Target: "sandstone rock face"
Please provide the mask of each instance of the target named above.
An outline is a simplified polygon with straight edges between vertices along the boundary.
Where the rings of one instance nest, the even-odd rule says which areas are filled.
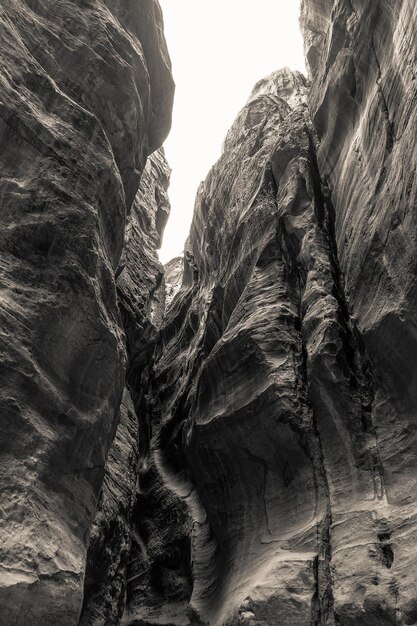
[[[101,502],[122,473],[126,483],[120,487],[119,511],[129,510],[134,475],[124,476],[123,471],[136,463],[135,448],[137,438],[134,409],[127,390],[120,410],[125,378],[125,337],[116,292],[115,273],[118,269],[124,240],[125,224],[147,156],[161,144],[169,130],[173,87],[158,3],[152,0],[132,1],[5,0],[0,7],[1,104],[0,113],[2,210],[0,243],[1,325],[1,370],[0,377],[1,429],[2,541],[0,594],[0,622],[6,624],[76,625],[82,604],[87,544],[104,474],[107,453],[122,415],[109,463],[115,467],[104,488]],[[102,524],[102,516],[115,514],[112,501],[106,501],[96,519],[96,528]],[[151,249],[155,239],[144,222],[138,229]],[[129,285],[137,301],[142,297],[137,292],[150,286]],[[121,272],[119,292],[129,290]],[[144,309],[148,306],[149,293],[142,293]],[[140,280],[152,281],[153,268]],[[132,369],[132,358],[129,354],[128,377]],[[132,215],[136,218],[139,210],[135,204]]]
[[[120,411],[120,416],[115,438],[110,449],[105,468],[105,476],[97,511],[90,534],[84,593],[83,609],[79,625],[117,624],[124,608],[126,585],[126,565],[130,551],[130,529],[132,512],[135,502],[138,460],[139,424],[129,391],[125,386]]]
[[[0,359],[2,536],[0,592],[0,622],[9,625],[124,626],[369,626],[417,624],[415,544],[417,540],[416,311],[416,69],[417,8],[411,0],[302,0],[302,18],[310,80],[285,68],[258,82],[226,138],[223,154],[199,189],[192,226],[183,259],[174,259],[163,269],[156,254],[169,211],[168,188],[170,171],[160,146],[170,125],[173,86],[157,0],[4,0],[0,7],[1,111]]]
[[[329,537],[331,521],[328,483],[312,400],[319,377],[324,390],[345,380],[345,370],[361,384],[366,367],[354,342],[354,329],[347,315],[335,250],[332,207],[320,183],[315,156],[315,141],[305,103],[307,84],[303,76],[284,70],[259,83],[228,135],[223,154],[199,191],[190,238],[186,245],[184,281],[167,314],[157,352],[151,391],[152,432],[148,455],[140,467],[141,515],[133,563],[146,563],[141,572],[135,565],[135,578],[128,591],[128,607],[122,623],[287,624],[316,624],[332,602],[329,561]],[[358,388],[353,409],[360,414],[364,391]],[[333,381],[324,368],[334,368],[339,350],[341,363]],[[348,382],[342,400],[350,402]]]
[[[176,257],[164,265],[166,290],[166,307],[167,309],[181,288],[184,269],[184,261],[183,257]]]
[[[89,545],[83,610],[79,624],[89,626],[104,624],[117,624],[122,614],[126,600],[127,564],[130,555],[132,517],[136,507],[138,466],[141,440],[147,441],[147,424],[145,418],[144,393],[147,385],[151,357],[164,310],[165,292],[163,269],[157,258],[156,250],[160,245],[163,231],[170,208],[167,192],[170,173],[162,148],[150,156],[143,173],[139,190],[129,215],[117,286],[118,299],[125,331],[128,357],[125,388],[120,411],[120,418],[115,438],[109,452],[105,470],[105,477],[97,513],[92,528]]]
[[[416,310],[414,221],[417,187],[415,175],[416,9],[410,3],[318,2],[305,0],[302,13],[312,84],[285,69],[260,82],[227,136],[223,154],[199,190],[190,237],[185,248],[183,285],[168,309],[157,349],[148,400],[151,424],[149,446],[139,471],[141,515],[136,530],[124,624],[295,625],[364,626],[417,623],[414,552],[416,537],[415,464],[416,410],[414,316]]]
[[[414,556],[417,528],[416,488],[417,472],[416,440],[417,434],[416,336],[415,331],[416,299],[416,219],[417,187],[416,174],[417,80],[417,5],[407,0],[389,2],[341,1],[330,3],[304,0],[302,11],[307,53],[313,80],[309,106],[319,140],[318,159],[321,174],[330,190],[335,212],[335,236],[347,303],[361,338],[370,367],[368,376],[369,402],[366,421],[376,444],[373,451],[368,446],[369,470],[358,480],[357,443],[353,438],[351,424],[336,425],[338,436],[331,436],[328,429],[321,428],[325,462],[330,476],[331,505],[333,513],[332,550],[334,612],[341,624],[417,624],[416,566]],[[365,492],[363,478],[372,474],[375,482],[374,496],[371,483]],[[329,397],[323,401],[334,414],[334,398]]]

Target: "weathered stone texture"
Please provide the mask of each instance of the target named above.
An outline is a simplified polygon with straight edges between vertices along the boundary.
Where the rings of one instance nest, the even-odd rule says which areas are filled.
[[[123,245],[126,216],[133,201],[148,154],[162,143],[169,129],[173,88],[168,58],[162,34],[159,4],[150,0],[138,2],[5,0],[0,6],[0,48],[1,225],[0,246],[1,323],[0,394],[1,428],[2,542],[0,596],[0,621],[5,624],[76,625],[82,602],[86,549],[103,477],[108,448],[116,432],[125,374],[125,341],[116,294],[115,276]]]
[[[355,488],[358,463],[352,462],[357,446],[350,423],[339,429],[339,447],[352,469],[341,472],[341,463],[330,473],[337,481],[333,489],[332,561],[335,614],[340,624],[417,624],[416,569],[413,556],[417,530],[416,489],[417,472],[416,437],[417,386],[415,379],[417,346],[415,337],[416,295],[416,225],[417,187],[416,174],[417,80],[417,5],[407,0],[366,2],[359,0],[320,3],[304,0],[302,10],[307,55],[313,77],[309,106],[319,140],[318,164],[331,194],[335,216],[335,237],[348,307],[357,327],[369,365],[368,376],[369,399],[366,421],[368,431],[372,431],[375,445],[367,450],[374,460],[375,494]],[[328,443],[325,458],[327,465],[336,446],[333,437]],[[334,399],[326,399],[329,412],[333,411]],[[328,437],[328,429],[320,429]]]
[[[120,419],[115,438],[110,450],[106,465],[104,482],[97,511],[90,536],[85,585],[84,604],[79,626],[91,626],[105,624],[117,624],[123,612],[126,598],[127,572],[127,563],[130,557],[132,535],[131,530],[137,497],[140,442],[148,440],[144,395],[148,381],[151,358],[164,310],[165,294],[163,268],[158,259],[156,250],[160,245],[164,227],[170,208],[167,192],[170,173],[162,148],[149,157],[142,176],[140,187],[129,215],[122,258],[119,266],[117,284],[118,300],[125,331],[128,357],[125,388],[120,413]]]
[[[168,311],[157,352],[152,385],[152,433],[148,456],[141,468],[140,483],[143,487],[141,554],[149,565],[136,579],[123,623],[197,623],[222,624],[229,620],[244,623],[309,624],[331,600],[330,594],[319,595],[318,586],[326,587],[329,575],[326,557],[330,519],[328,489],[313,412],[308,399],[311,383],[306,341],[326,355],[332,334],[334,342],[343,331],[338,318],[342,304],[332,293],[338,278],[333,249],[331,208],[323,197],[315,161],[314,142],[305,104],[307,84],[303,76],[284,70],[259,83],[228,135],[222,156],[199,191],[190,238],[186,245],[184,283]],[[191,550],[191,562],[183,560],[187,550]]]
[[[150,394],[151,425],[149,452],[141,467],[143,518],[136,556],[146,555],[146,571],[137,572],[124,623],[226,624],[363,626],[417,623],[414,553],[416,537],[415,482],[416,478],[415,291],[415,212],[417,188],[415,172],[416,34],[417,10],[411,2],[305,2],[301,10],[312,83],[310,87],[302,76],[283,70],[260,82],[226,138],[223,154],[199,190],[190,237],[185,247],[183,284],[168,310],[157,351]],[[191,549],[191,561],[183,561]]]
[[[7,624],[74,625],[87,626],[197,626],[369,626],[417,624],[415,545],[417,540],[417,439],[416,248],[417,8],[411,0],[302,0],[301,13],[310,78],[284,68],[259,82],[226,137],[223,153],[198,191],[194,216],[183,259],[173,259],[163,271],[156,254],[169,210],[167,191],[170,171],[161,149],[156,152],[169,127],[173,89],[158,3],[151,0],[4,1],[0,9],[1,93],[0,113],[1,159],[1,359],[0,382],[4,542],[0,591],[0,622]]]
[[[171,304],[181,287],[182,283],[184,268],[184,263],[183,256],[179,257],[175,257],[164,266],[166,290],[166,309]]]

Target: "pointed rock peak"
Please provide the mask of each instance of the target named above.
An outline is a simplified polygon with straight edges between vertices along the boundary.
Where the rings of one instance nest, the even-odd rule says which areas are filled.
[[[258,81],[252,90],[249,102],[255,98],[264,95],[274,95],[283,99],[293,108],[305,100],[309,84],[308,80],[300,71],[293,71],[285,67]]]

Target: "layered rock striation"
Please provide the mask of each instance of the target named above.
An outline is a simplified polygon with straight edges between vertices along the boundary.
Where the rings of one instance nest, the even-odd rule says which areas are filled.
[[[134,562],[146,559],[147,567],[127,592],[130,599],[123,623],[205,623],[314,624],[332,603],[329,563],[329,530],[331,523],[328,482],[312,397],[316,386],[331,387],[332,383],[322,371],[325,360],[332,369],[339,348],[347,372],[362,382],[365,367],[355,346],[355,364],[349,362],[354,330],[346,313],[334,239],[334,212],[316,166],[314,130],[310,124],[306,101],[308,84],[301,75],[284,70],[259,83],[226,138],[223,155],[199,190],[190,237],[186,247],[183,285],[168,310],[155,360],[150,397],[152,428],[149,453],[139,472],[143,503]],[[346,385],[346,403],[350,389],[342,366],[333,375]],[[361,411],[362,389],[351,410]]]
[[[151,424],[149,450],[139,472],[142,506],[132,553],[125,624],[184,624],[335,625],[417,624],[414,553],[416,529],[414,336],[415,292],[414,210],[417,188],[415,175],[416,11],[411,2],[318,2],[303,1],[302,18],[311,83],[284,69],[259,83],[226,138],[223,154],[200,188],[185,256],[182,286],[169,307],[157,349],[148,398]]]
[[[0,110],[1,161],[0,316],[1,485],[2,489],[0,623],[75,626],[197,626],[372,626],[417,624],[415,545],[417,538],[416,476],[416,367],[415,208],[417,200],[415,137],[417,7],[409,0],[303,0],[300,7],[310,79],[284,68],[259,82],[227,135],[222,155],[198,190],[192,226],[183,257],[162,268],[156,254],[169,211],[168,188],[170,171],[160,146],[170,126],[173,86],[159,6],[155,0],[3,1],[0,10],[1,95]]]
[[[166,289],[166,301],[165,305],[167,309],[182,286],[182,281],[184,269],[184,262],[183,255],[172,259],[164,266],[164,270]]]
[[[140,444],[147,441],[146,405],[144,398],[150,371],[151,358],[155,345],[165,306],[165,285],[163,269],[155,252],[160,246],[164,227],[169,214],[170,207],[167,192],[171,173],[162,148],[149,157],[141,179],[140,187],[129,215],[125,236],[125,244],[118,270],[117,285],[118,302],[126,337],[127,361],[125,384],[116,434],[106,463],[104,480],[97,511],[91,530],[86,571],[83,609],[79,625],[91,626],[103,624],[117,624],[123,612],[126,599],[127,565],[130,555],[132,536],[131,529],[137,501],[139,459],[142,453]]]
[[[415,380],[416,358],[415,328],[416,298],[415,211],[417,196],[415,131],[416,126],[417,6],[406,0],[389,3],[350,1],[316,3],[305,0],[302,9],[302,20],[306,38],[307,57],[313,79],[309,102],[310,111],[320,141],[317,156],[322,177],[326,179],[335,209],[335,234],[340,268],[344,278],[346,299],[370,364],[368,424],[375,434],[375,466],[379,467],[374,498],[353,488],[352,472],[344,469],[339,484],[352,485],[352,492],[349,498],[335,484],[332,490],[334,595],[335,612],[341,624],[417,624],[416,570],[413,555],[416,538],[416,385]],[[353,443],[347,449],[351,428],[345,426],[338,434],[340,453],[349,458]],[[326,461],[330,461],[337,444],[332,439],[327,446]],[[354,531],[353,519],[360,520],[360,531]]]
[[[0,7],[1,104],[0,111],[2,212],[0,244],[1,324],[1,368],[0,379],[1,427],[2,542],[0,592],[0,621],[5,624],[77,625],[82,604],[87,547],[103,479],[108,451],[120,424],[108,463],[115,470],[107,476],[101,501],[111,515],[119,515],[107,494],[117,479],[123,480],[116,508],[128,509],[136,481],[131,473],[137,444],[134,407],[139,390],[130,397],[125,387],[126,344],[140,343],[140,332],[148,333],[149,301],[161,279],[161,268],[148,258],[157,241],[148,227],[154,218],[163,224],[164,201],[157,216],[136,202],[131,213],[131,236],[124,255],[140,254],[141,278],[126,276],[120,265],[126,223],[148,155],[162,144],[170,125],[173,88],[169,59],[162,32],[162,20],[158,3],[148,0],[139,3],[98,0],[67,2],[7,0]],[[118,303],[126,296],[135,308],[136,338],[129,327],[131,313]],[[128,377],[140,378],[140,358],[128,356]],[[99,512],[95,527],[102,525]]]

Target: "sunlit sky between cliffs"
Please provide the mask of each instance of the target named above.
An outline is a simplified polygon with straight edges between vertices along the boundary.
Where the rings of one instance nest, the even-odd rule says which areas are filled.
[[[284,66],[305,72],[302,39],[298,21],[300,4],[299,0],[159,0],[164,14],[165,33],[171,57],[176,88],[172,128],[165,145],[166,155],[172,170],[170,189],[171,214],[165,231],[163,245],[160,251],[160,260],[165,263],[182,252],[189,231],[197,188],[219,156],[226,133],[248,98],[257,80]]]

